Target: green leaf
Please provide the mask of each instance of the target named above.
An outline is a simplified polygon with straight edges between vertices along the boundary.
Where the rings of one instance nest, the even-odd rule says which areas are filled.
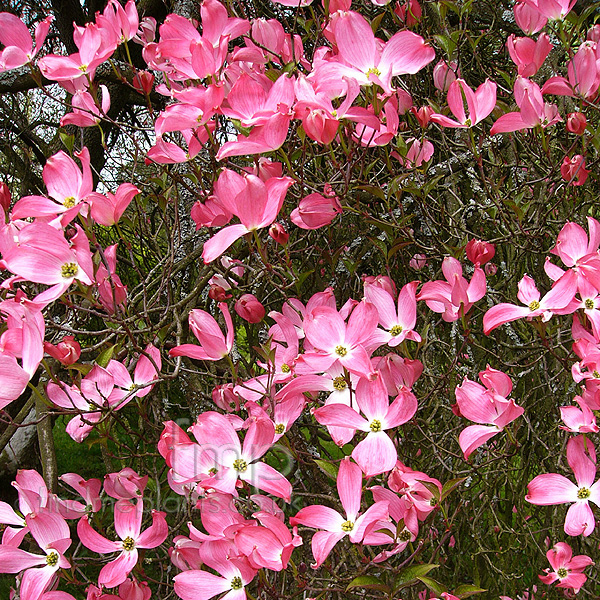
[[[62,142],[69,152],[70,153],[72,153],[74,145],[74,136],[63,132],[59,132],[59,135]]]
[[[460,598],[461,600],[470,596],[488,591],[478,587],[474,585],[468,584],[464,584],[457,587],[454,591],[454,595]]]
[[[371,28],[374,34],[376,33],[380,25],[382,20],[386,13],[382,11],[382,13],[376,16],[371,22]]]
[[[424,577],[432,570],[440,566],[436,564],[422,564],[420,565],[414,565],[401,570],[397,575],[395,580],[394,591],[395,592],[401,588],[409,585],[419,580],[420,577]]]
[[[440,500],[440,491],[438,487],[434,483],[426,481],[420,481],[420,483],[426,487],[432,494],[433,496],[436,500],[438,503]]]
[[[434,579],[426,576],[417,577],[417,579],[427,586],[430,590],[434,592],[437,596],[441,596],[442,593],[446,593],[447,591],[446,587],[442,584]]]
[[[116,345],[112,345],[101,353],[96,359],[96,363],[101,367],[106,368],[112,357],[115,351]]]
[[[456,478],[444,483],[442,489],[441,500],[443,500],[463,482],[467,478]]]
[[[381,580],[374,576],[359,576],[350,583],[346,589],[346,591],[355,588],[375,589],[387,593],[391,593],[391,589],[385,584]]]
[[[335,465],[323,460],[314,459],[315,464],[316,463],[320,470],[324,472],[324,473],[335,481],[337,478],[339,468]]]
[[[434,38],[438,44],[445,52],[448,58],[452,58],[453,55],[456,49],[456,43],[449,36],[443,35],[434,35]]]

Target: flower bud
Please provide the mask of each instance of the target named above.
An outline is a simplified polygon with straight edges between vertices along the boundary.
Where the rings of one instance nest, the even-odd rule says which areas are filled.
[[[448,64],[444,60],[440,60],[435,66],[433,72],[433,76],[434,86],[439,90],[443,92],[447,92],[450,86],[457,78],[457,63],[454,61]]]
[[[279,223],[273,223],[269,229],[269,234],[272,239],[276,242],[282,245],[286,245],[289,238],[289,234],[285,230],[283,226]]]
[[[111,473],[106,475],[104,481],[104,491],[111,497],[117,499],[131,499],[142,496],[148,481],[148,476],[140,476],[132,469],[127,467],[116,473]]]
[[[587,40],[589,41],[596,42],[596,43],[600,41],[600,24],[596,24],[588,30],[587,35]]]
[[[494,245],[484,241],[475,239],[471,239],[466,246],[466,253],[467,257],[474,265],[478,267],[490,261],[495,254],[495,249]]]
[[[225,288],[217,284],[211,284],[209,290],[208,294],[210,299],[220,302],[223,302],[228,299],[232,298],[232,294],[227,294]]]
[[[212,392],[212,399],[218,407],[227,412],[237,412],[240,408],[240,397],[233,392],[234,385],[230,383],[229,384],[217,385]]]
[[[265,317],[265,308],[253,294],[245,294],[239,298],[235,305],[235,310],[238,315],[249,323],[258,323]]]
[[[397,297],[397,290],[395,284],[392,279],[388,276],[382,275],[376,276],[363,276],[362,279],[364,284],[368,284],[382,289],[386,291],[393,297]]]
[[[578,112],[569,113],[567,117],[566,130],[577,135],[582,135],[585,131],[587,123],[586,116],[582,113]]]
[[[297,208],[290,215],[292,222],[302,229],[314,230],[330,224],[337,215],[342,213],[342,209],[337,197],[326,197],[318,193],[312,193],[301,200]]]
[[[415,254],[408,263],[410,267],[416,270],[420,270],[426,266],[427,262],[427,257],[423,254]]]
[[[0,182],[0,205],[5,212],[6,213],[9,211],[11,202],[11,195],[10,191],[8,187],[5,182]]]
[[[136,89],[146,95],[149,95],[153,88],[155,78],[153,74],[147,71],[138,71],[135,76],[133,80],[133,84]]]
[[[487,263],[484,268],[484,271],[486,275],[491,276],[495,275],[497,272],[498,266],[493,263]]]
[[[562,178],[570,184],[570,185],[579,186],[584,184],[590,172],[589,170],[585,169],[585,158],[581,155],[576,155],[570,159],[566,155],[560,169]]]
[[[73,336],[66,336],[55,346],[48,342],[44,342],[44,351],[65,366],[74,364],[79,358],[81,354],[81,348],[79,343],[75,341]]]
[[[433,109],[429,106],[424,106],[416,110],[416,107],[412,107],[411,110],[412,113],[416,118],[422,128],[426,128],[430,121],[430,116],[434,113]]]
[[[394,12],[407,27],[412,27],[417,24],[418,24],[422,16],[422,10],[417,0],[401,0],[395,5]],[[376,2],[373,0],[375,4],[382,4],[380,1]]]

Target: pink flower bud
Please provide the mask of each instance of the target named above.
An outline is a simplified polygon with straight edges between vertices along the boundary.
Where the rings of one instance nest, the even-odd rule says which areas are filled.
[[[391,278],[382,274],[377,276],[363,276],[362,279],[364,284],[369,284],[377,287],[382,289],[386,291],[393,297],[397,297],[397,290],[395,284]]]
[[[454,61],[448,64],[444,60],[440,60],[435,66],[433,72],[433,76],[434,86],[439,90],[443,92],[447,92],[450,86],[457,78],[457,63]]]
[[[233,392],[234,386],[231,382],[230,384],[218,385],[212,390],[212,399],[218,407],[227,412],[237,412],[240,408],[240,397]]]
[[[484,271],[486,275],[491,276],[495,275],[497,271],[498,267],[493,263],[487,263],[484,268]]]
[[[239,316],[250,323],[258,323],[265,317],[265,308],[253,294],[245,294],[239,298],[235,305],[235,311]]]
[[[44,342],[44,348],[45,352],[57,360],[62,364],[66,366],[74,364],[79,358],[81,354],[81,348],[79,343],[75,341],[73,336],[66,336],[55,346],[48,342]]]
[[[517,2],[514,7],[514,11],[515,21],[525,34],[531,35],[540,31],[547,24],[547,19],[534,5],[527,2]]]
[[[283,226],[279,223],[273,223],[269,229],[269,234],[272,239],[276,242],[282,245],[286,245],[289,238],[289,234],[285,230]]]
[[[415,254],[408,263],[410,267],[416,270],[420,270],[426,266],[427,262],[427,257],[423,254]]]
[[[420,21],[422,16],[422,10],[417,0],[401,0],[395,5],[394,12],[407,27],[412,27]]]
[[[107,494],[113,498],[118,499],[132,499],[142,496],[148,480],[148,476],[140,477],[133,469],[126,467],[119,472],[107,474],[104,481],[104,489]]]
[[[153,74],[147,71],[138,71],[135,76],[133,80],[133,84],[136,89],[146,95],[149,95],[153,88],[155,78]]]
[[[467,257],[474,265],[478,267],[490,261],[495,254],[495,249],[494,245],[484,241],[475,239],[471,239],[466,246],[466,251]]]
[[[136,580],[126,579],[119,587],[119,596],[124,600],[150,600],[152,593],[146,582],[139,582]]]
[[[322,144],[329,145],[336,136],[339,124],[338,120],[330,118],[323,109],[318,108],[313,110],[307,111],[302,121],[303,128],[308,137]]]
[[[600,24],[596,24],[588,30],[587,35],[587,40],[589,41],[596,42],[596,43],[600,41]]]
[[[337,215],[342,213],[342,209],[337,197],[326,197],[318,193],[312,193],[301,200],[297,208],[290,215],[292,222],[302,229],[314,230],[330,224]]]
[[[434,112],[432,108],[428,106],[424,106],[416,110],[416,107],[412,107],[411,110],[412,113],[416,118],[422,128],[426,128],[430,121],[430,117]]]
[[[0,182],[0,205],[4,210],[6,214],[9,211],[11,202],[11,195],[10,191],[8,187],[5,182]]]
[[[586,118],[584,114],[579,112],[568,113],[570,114],[567,117],[566,130],[577,135],[582,135],[586,128],[587,122]]]
[[[210,299],[215,300],[219,302],[222,302],[233,297],[231,294],[227,294],[225,288],[217,284],[211,284],[209,290],[208,294]]]
[[[581,155],[576,155],[570,159],[567,155],[564,159],[560,169],[562,178],[570,184],[570,185],[579,186],[584,184],[590,172],[589,170],[585,169],[585,158]]]
[[[156,33],[156,20],[152,17],[144,17],[141,21],[136,35],[132,38],[134,42],[144,46],[154,41]]]

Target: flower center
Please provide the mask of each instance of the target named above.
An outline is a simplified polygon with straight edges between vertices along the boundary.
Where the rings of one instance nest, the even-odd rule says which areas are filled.
[[[376,419],[374,419],[370,424],[370,430],[373,432],[381,432],[382,430],[382,425],[380,420]]]
[[[578,490],[577,495],[578,499],[582,500],[587,499],[591,496],[591,491],[587,488],[583,487]]]
[[[88,65],[81,65],[77,68],[83,73],[85,73],[87,71],[88,67]]]
[[[540,308],[540,304],[539,301],[533,300],[528,306],[528,307],[531,311],[535,311],[539,309]]]
[[[556,572],[556,573],[559,578],[559,579],[563,579],[567,577],[568,575],[568,571],[566,568],[562,567],[560,567]]]
[[[124,539],[122,543],[123,550],[128,551],[132,551],[135,547],[135,541],[129,536]]]
[[[233,467],[236,471],[241,472],[245,472],[247,469],[248,465],[246,461],[242,459],[236,459],[233,463]]]
[[[347,533],[350,532],[354,529],[354,523],[348,520],[341,524],[341,530]]]
[[[335,347],[335,352],[338,356],[342,357],[346,356],[348,351],[346,347],[342,345],[339,345]]]
[[[284,362],[281,366],[281,369],[282,373],[290,373],[291,369],[289,365],[285,363]]]
[[[285,431],[285,426],[283,423],[279,423],[275,425],[275,433],[278,434],[283,434]]]
[[[595,305],[593,300],[588,298],[588,299],[585,300],[585,308],[589,310],[590,310],[594,309]]]
[[[395,337],[401,334],[403,330],[402,326],[398,325],[396,325],[392,327],[389,332],[390,334],[391,335]]]
[[[334,390],[339,391],[340,391],[344,390],[347,386],[346,380],[343,377],[339,376],[333,379],[333,384]]]
[[[369,78],[371,74],[372,75],[379,77],[381,76],[381,73],[379,69],[375,67],[371,67],[366,73],[366,77]]]
[[[46,564],[51,567],[55,567],[58,563],[59,559],[59,556],[57,552],[52,551],[47,555],[46,560]]]
[[[243,587],[243,583],[241,577],[237,576],[235,576],[231,581],[231,589],[235,590],[239,590]]]
[[[61,276],[64,278],[71,278],[76,276],[78,271],[78,265],[75,263],[64,263],[61,268]]]
[[[70,197],[66,197],[63,201],[63,205],[67,208],[72,208],[76,203],[76,199],[72,196],[68,196]]]
[[[598,370],[594,370],[592,374],[594,378],[600,378],[600,372]]]
[[[411,537],[412,537],[410,531],[407,529],[403,529],[398,536],[398,539],[402,542],[406,542],[410,541]]]

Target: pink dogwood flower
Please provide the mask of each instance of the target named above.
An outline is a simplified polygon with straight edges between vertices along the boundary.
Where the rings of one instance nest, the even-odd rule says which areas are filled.
[[[204,262],[208,264],[220,256],[233,243],[244,235],[265,227],[269,227],[275,220],[281,208],[288,189],[295,181],[289,177],[273,177],[264,182],[259,178],[250,174],[240,175],[228,169],[223,169],[215,186],[216,194],[221,205],[231,213],[239,218],[242,223],[225,227],[204,244],[203,255]]]
[[[187,356],[195,359],[217,361],[228,355],[232,348],[234,339],[234,329],[228,307],[225,303],[219,303],[219,307],[225,320],[228,334],[224,336],[216,320],[208,313],[200,309],[193,309],[190,313],[189,318],[190,328],[200,343],[200,347],[194,344],[182,344],[170,350],[169,356]]]
[[[560,279],[550,291],[542,298],[532,278],[525,274],[518,285],[518,298],[525,306],[519,306],[506,303],[499,304],[491,308],[485,313],[483,321],[484,334],[488,335],[494,329],[503,324],[523,318],[532,318],[541,316],[543,321],[548,321],[551,317],[554,310],[565,308],[571,301],[574,295],[573,284],[576,276],[572,274]]]
[[[547,34],[544,33],[539,36],[537,41],[526,37],[522,38],[518,38],[511,34],[508,39],[506,44],[511,58],[517,66],[519,75],[523,77],[530,77],[536,74],[542,65],[553,47]]]
[[[512,132],[525,129],[530,129],[539,126],[544,129],[562,121],[556,105],[544,102],[542,92],[537,84],[524,77],[518,77],[514,86],[514,92],[515,100],[521,112],[510,112],[503,115],[495,122],[490,131],[492,135],[499,133]]]
[[[239,479],[264,491],[290,502],[292,487],[288,480],[274,468],[259,460],[271,447],[275,434],[273,422],[269,419],[252,417],[242,445],[234,427],[226,417],[216,412],[208,411],[200,414],[197,421],[190,429],[200,444],[191,446],[187,445],[179,451],[173,466],[185,475],[193,477],[202,465],[211,464],[211,473],[200,477],[200,483],[203,487],[212,488],[237,496],[236,486]],[[178,459],[180,467],[176,464]]]
[[[337,488],[340,499],[345,512],[345,517],[334,509],[321,505],[314,505],[303,508],[289,521],[293,525],[303,525],[322,530],[314,534],[312,540],[312,551],[316,562],[311,566],[316,569],[323,563],[336,543],[348,535],[351,543],[360,543],[363,539],[368,526],[375,521],[387,519],[388,513],[388,502],[382,501],[374,503],[369,509],[359,516],[360,512],[362,489],[362,473],[360,468],[347,457],[341,462],[337,478]]]
[[[257,572],[245,557],[239,557],[232,550],[230,542],[224,540],[201,545],[198,551],[202,563],[219,573],[219,576],[205,570],[193,569],[185,571],[174,577],[174,588],[177,595],[184,600],[208,600],[219,594],[226,593],[221,600],[246,600],[247,596],[244,588],[252,581]]]
[[[478,375],[484,386],[465,378],[464,383],[456,388],[456,397],[459,410],[461,415],[478,424],[470,426],[463,430],[459,437],[459,444],[466,460],[475,449],[476,449],[503,430],[510,423],[523,414],[524,409],[516,405],[514,401],[506,398],[512,390],[512,382],[507,375],[489,367]]]
[[[557,587],[571,589],[577,594],[587,579],[583,571],[586,567],[594,564],[593,560],[587,555],[582,555],[572,556],[572,550],[570,546],[562,541],[554,545],[546,554],[547,558],[551,565],[552,569],[545,569],[546,575],[538,575],[541,581],[549,585],[557,581],[559,582]]]
[[[488,116],[496,106],[496,84],[488,79],[474,91],[461,79],[456,79],[449,87],[447,97],[448,105],[456,120],[451,119],[441,114],[432,113],[430,120],[445,127],[456,128],[471,128]],[[468,110],[468,117],[465,111],[465,103]]]
[[[486,280],[484,271],[480,268],[476,268],[470,283],[464,278],[462,266],[459,261],[451,257],[446,257],[443,262],[442,269],[446,281],[425,282],[416,300],[424,300],[429,308],[437,313],[442,313],[442,319],[447,322],[453,322],[465,315],[470,310],[474,303],[481,299],[486,293]]]
[[[35,48],[28,28],[19,17],[7,12],[2,12],[0,15],[0,43],[4,46],[0,54],[0,72],[2,72],[20,67],[32,61],[43,45],[54,17],[50,16],[37,24],[35,31]]]
[[[398,458],[396,448],[386,431],[409,421],[415,415],[418,405],[415,396],[406,389],[401,391],[391,404],[383,379],[379,376],[372,383],[365,379],[359,381],[356,391],[356,401],[364,417],[351,407],[342,403],[332,403],[316,409],[313,413],[318,422],[327,426],[346,427],[367,432],[367,437],[354,448],[352,456],[368,478],[392,470]]]
[[[15,546],[6,544],[0,545],[0,573],[17,573],[23,571],[20,588],[20,599],[25,600],[38,600],[49,586],[60,568],[67,568],[71,566],[64,554],[71,544],[69,527],[65,520],[59,514],[47,511],[26,515],[25,520],[28,528],[41,549],[45,552],[45,555],[38,555],[24,551]]]
[[[596,474],[596,455],[593,443],[584,436],[579,436],[569,439],[567,445],[567,460],[574,473],[577,485],[562,475],[553,473],[538,475],[529,484],[526,499],[530,503],[538,505],[551,505],[567,503],[572,503],[567,513],[564,526],[565,534],[570,535],[581,535],[588,536],[592,534],[595,528],[595,519],[589,501],[600,506],[600,481],[594,482]]]
[[[363,301],[354,308],[346,324],[343,318],[335,309],[328,306],[319,306],[310,312],[304,324],[304,329],[307,340],[311,343],[317,352],[304,353],[303,357],[304,361],[316,370],[322,372],[326,370],[337,361],[351,372],[364,377],[369,377],[373,375],[373,370],[369,356],[364,346],[376,328],[378,320],[378,313],[373,304]]]
[[[324,87],[328,85],[340,85],[344,77],[354,79],[362,86],[377,84],[387,93],[393,92],[391,81],[394,76],[417,73],[435,58],[435,52],[421,37],[407,30],[401,31],[392,36],[386,44],[379,44],[368,21],[361,14],[351,11],[347,11],[340,14],[330,22],[339,54],[335,59],[321,62],[315,67],[314,78]]]
[[[117,558],[108,563],[101,569],[98,580],[100,584],[110,588],[122,584],[138,562],[138,549],[155,548],[164,542],[168,534],[168,528],[165,518],[165,513],[152,510],[152,525],[141,533],[141,527],[143,512],[143,502],[140,498],[135,504],[127,500],[120,500],[115,503],[114,512],[115,530],[121,541],[111,541],[95,531],[91,526],[87,514],[78,521],[77,530],[80,540],[88,549],[101,554],[120,552]]]

